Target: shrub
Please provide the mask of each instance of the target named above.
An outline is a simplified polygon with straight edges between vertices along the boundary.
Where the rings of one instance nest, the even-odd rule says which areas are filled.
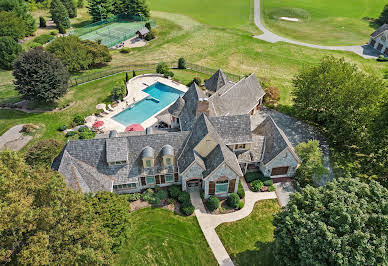
[[[188,192],[184,191],[182,191],[178,197],[178,201],[181,203],[190,202],[190,194]]]
[[[94,132],[91,130],[87,128],[87,129],[81,132],[80,131],[79,138],[80,139],[91,139],[95,137],[96,133],[97,132]]]
[[[113,100],[123,100],[123,99],[126,95],[127,92],[125,87],[123,86],[115,86],[111,91],[111,96]]]
[[[63,125],[59,127],[58,130],[59,131],[63,131],[67,129],[67,126],[65,125]]]
[[[167,191],[162,189],[161,189],[153,195],[155,195],[156,198],[157,196],[160,200],[164,200],[167,199],[168,195]]]
[[[148,189],[142,193],[140,197],[142,199],[140,200],[146,201],[150,201],[153,197],[154,199],[154,191],[150,188]]]
[[[69,74],[61,62],[50,53],[45,51],[41,48],[37,47],[21,55],[14,63],[13,75],[15,78],[15,89],[22,95],[24,99],[45,103],[51,103],[64,95],[68,90],[68,86]]]
[[[136,75],[136,73],[134,69],[132,75],[134,78]]]
[[[58,155],[61,150],[63,146],[63,143],[57,140],[53,139],[46,139],[40,141],[33,146],[26,152],[25,159],[28,164],[32,166],[42,166],[49,167],[51,164],[54,158]]]
[[[83,125],[85,122],[84,117],[80,115],[76,115],[73,119],[73,122],[77,125]]]
[[[240,201],[238,205],[238,209],[242,209],[244,206],[244,202],[242,201]]]
[[[66,137],[71,137],[76,135],[76,132],[74,131],[68,131],[65,136]]]
[[[192,82],[196,83],[199,87],[201,84],[201,78],[199,77],[194,77]]]
[[[164,73],[164,77],[166,78],[175,76],[174,75],[174,73],[172,71],[168,71]]]
[[[239,183],[237,193],[239,195],[240,199],[243,199],[245,196],[245,191],[242,185],[241,180],[239,180]]]
[[[151,30],[145,37],[146,42],[147,41],[150,41],[155,38],[155,34],[154,31]]]
[[[168,204],[174,204],[175,203],[174,199],[170,198],[167,199]]]
[[[41,28],[45,28],[46,26],[46,19],[45,21],[44,17],[40,16],[39,19],[39,27]]]
[[[66,29],[61,23],[58,27],[58,32],[61,34],[66,34]]]
[[[206,202],[206,206],[208,209],[208,210],[212,212],[213,211],[217,209],[218,209],[219,205],[220,205],[220,201],[217,197],[213,196],[210,196]]]
[[[201,199],[204,199],[205,194],[204,191],[202,191],[201,189],[200,194]]]
[[[263,186],[263,183],[259,180],[255,180],[250,183],[252,191],[256,192],[260,190]]]
[[[181,192],[181,188],[180,190],[179,186],[175,185],[171,185],[173,186],[168,187],[168,192],[171,198],[177,199],[179,196]]]
[[[26,35],[26,25],[23,19],[17,16],[15,12],[11,12],[1,11],[0,14],[0,36],[8,36],[15,40],[16,41],[20,39],[23,39]]]
[[[186,62],[184,58],[182,57],[178,59],[178,68],[181,69],[186,69]]]
[[[272,192],[276,190],[276,188],[273,184],[268,187],[268,191]]]
[[[35,38],[34,38],[33,42],[38,43],[42,45],[50,41],[54,38],[52,35],[47,34],[43,34],[39,36],[38,36]]]
[[[0,68],[7,70],[13,69],[12,68],[14,60],[18,58],[19,54],[22,52],[22,48],[20,44],[12,38],[8,36],[4,36],[6,37],[0,37]]]
[[[128,47],[122,47],[124,48],[120,49],[120,53],[122,53],[127,54],[131,52],[131,49]]]
[[[78,131],[81,132],[85,132],[89,130],[88,127],[84,126],[80,127],[79,127]]]
[[[169,72],[169,65],[168,67],[167,63],[163,62],[161,62],[157,65],[156,70],[156,72],[160,74],[165,74],[163,73]]]
[[[240,199],[237,193],[232,193],[228,195],[227,202],[228,206],[233,208],[237,208],[240,201]]]
[[[140,193],[131,193],[133,194],[128,194],[128,201],[132,202],[135,201],[139,200],[140,198]]]
[[[189,202],[184,202],[180,207],[180,211],[186,215],[187,216],[191,215],[194,211],[194,206]]]
[[[58,34],[58,31],[54,30],[52,31],[50,31],[50,35],[55,36]]]
[[[147,201],[151,204],[154,205],[158,205],[160,202],[161,201],[160,198],[159,198],[154,195],[155,196],[153,196]]]
[[[34,42],[30,42],[32,43],[29,43],[29,47],[32,49],[38,47],[42,47],[42,44]]]
[[[257,171],[255,172],[250,172],[246,173],[245,178],[245,179],[247,183],[251,183],[252,181],[260,179],[264,177],[262,173],[260,172],[262,171]]]
[[[145,27],[149,30],[151,30],[151,26],[150,22],[146,22],[148,23],[145,23]]]
[[[383,56],[385,55],[380,55],[376,60],[380,62],[384,62],[388,61],[388,57]]]
[[[264,181],[263,182],[264,187],[265,186],[269,186],[273,185],[273,180],[272,179],[268,179]]]

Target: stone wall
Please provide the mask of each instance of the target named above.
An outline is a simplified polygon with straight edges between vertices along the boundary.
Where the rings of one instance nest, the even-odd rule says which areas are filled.
[[[291,177],[293,176],[298,165],[298,162],[289,150],[288,148],[287,148],[278,155],[275,160],[274,160],[267,165],[260,164],[260,169],[265,176],[270,176],[272,169],[272,168],[279,167],[283,167],[288,166],[289,168],[287,175],[273,176],[274,177],[285,177],[283,176]]]

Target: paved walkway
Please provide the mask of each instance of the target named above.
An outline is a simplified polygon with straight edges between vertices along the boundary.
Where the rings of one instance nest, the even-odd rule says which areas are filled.
[[[259,39],[269,42],[273,43],[280,42],[285,42],[297,45],[313,48],[326,50],[347,51],[355,53],[361,56],[366,59],[377,58],[380,54],[368,45],[346,46],[325,46],[306,43],[293,40],[285,38],[274,33],[265,28],[261,21],[260,0],[254,0],[254,21],[256,25],[264,34],[257,36],[253,37]]]
[[[7,131],[1,136],[0,137],[0,151],[6,148],[10,150],[17,151],[21,150],[33,137],[28,135],[24,135],[21,131],[23,128],[24,124],[14,126]]]
[[[290,195],[295,192],[291,182],[289,181],[287,182],[282,182],[274,184],[276,188],[276,194],[280,203],[281,207],[285,207],[288,203],[290,199]]]
[[[217,234],[215,228],[222,223],[231,222],[239,220],[247,216],[251,213],[256,202],[260,200],[271,199],[276,199],[276,192],[263,192],[257,193],[250,191],[245,181],[245,179],[241,179],[246,195],[245,196],[245,203],[244,207],[240,210],[235,212],[226,214],[214,215],[207,213],[200,196],[199,192],[191,192],[190,194],[192,203],[195,208],[195,214],[205,237],[208,243],[218,262],[222,266],[230,266],[234,265]]]

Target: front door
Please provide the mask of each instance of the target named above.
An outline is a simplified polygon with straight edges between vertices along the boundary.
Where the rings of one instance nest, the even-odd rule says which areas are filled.
[[[200,179],[190,179],[192,180],[188,180],[186,184],[187,191],[190,192],[196,191],[200,191],[200,190],[202,186],[202,180]]]

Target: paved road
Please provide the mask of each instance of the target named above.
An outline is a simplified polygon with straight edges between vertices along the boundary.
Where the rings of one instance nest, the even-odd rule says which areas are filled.
[[[304,46],[312,48],[328,50],[345,51],[353,52],[367,59],[375,58],[379,56],[380,54],[368,45],[348,46],[325,46],[306,43],[293,40],[285,38],[274,33],[265,28],[261,21],[260,0],[254,0],[254,20],[256,25],[264,34],[257,36],[253,37],[259,39],[269,42],[273,43],[280,42],[285,42],[297,45]]]
[[[195,208],[195,214],[205,237],[214,255],[218,262],[222,266],[232,266],[234,265],[217,234],[215,229],[219,224],[223,223],[236,221],[241,219],[249,215],[252,211],[256,202],[260,200],[269,199],[276,199],[276,192],[254,192],[250,191],[244,179],[242,177],[241,181],[245,191],[245,203],[244,207],[240,210],[235,212],[226,214],[214,215],[207,213],[200,196],[199,192],[191,192],[190,194],[192,203]]]

